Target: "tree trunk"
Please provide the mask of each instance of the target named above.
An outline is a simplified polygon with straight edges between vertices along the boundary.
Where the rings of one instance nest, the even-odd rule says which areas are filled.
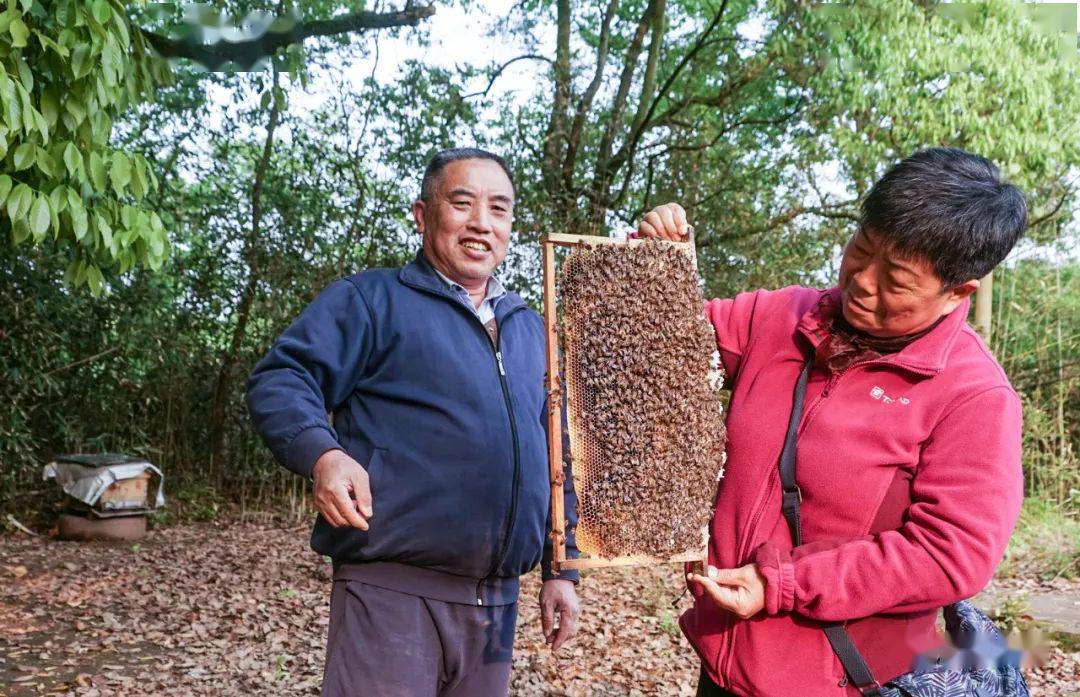
[[[280,102],[276,97],[271,99],[271,108],[262,155],[257,166],[251,193],[251,225],[242,253],[248,267],[248,275],[236,307],[234,328],[228,348],[223,356],[216,382],[211,410],[211,439],[210,470],[220,485],[224,474],[226,436],[229,424],[228,405],[232,398],[238,369],[238,356],[242,345],[260,277],[260,268],[258,262],[258,249],[263,211],[261,198],[273,148],[275,131],[280,119]],[[278,74],[275,69],[273,91],[278,89]]]
[[[982,335],[984,341],[988,344],[991,340],[992,310],[993,278],[993,270],[981,279],[980,288],[976,291],[975,306],[975,319],[976,327]]]

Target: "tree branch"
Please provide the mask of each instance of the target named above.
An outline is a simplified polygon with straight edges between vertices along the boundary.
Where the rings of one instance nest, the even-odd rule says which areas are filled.
[[[365,11],[325,20],[318,20],[306,23],[296,23],[288,30],[281,32],[267,32],[256,38],[235,42],[222,40],[210,45],[201,44],[199,32],[193,32],[191,36],[175,39],[144,30],[140,31],[152,48],[164,58],[187,58],[199,63],[211,70],[217,70],[227,63],[233,63],[239,69],[248,69],[261,60],[272,55],[280,48],[318,36],[331,36],[374,29],[382,29],[403,26],[416,26],[425,19],[435,14],[436,9],[433,4],[384,13]]]
[[[572,125],[565,157],[563,163],[563,177],[566,187],[572,186],[573,171],[579,147],[584,124],[588,111],[601,84],[607,60],[611,26],[618,4],[618,0],[610,0],[605,12],[597,52],[596,67],[591,81],[578,104]]]
[[[557,176],[559,172],[560,148],[567,135],[566,127],[567,109],[570,101],[571,77],[570,52],[571,12],[569,0],[557,0],[557,32],[556,59],[554,65],[554,90],[552,110],[544,142],[544,157],[542,163],[546,187],[550,193],[557,193]]]
[[[637,27],[633,38],[627,50],[620,82],[599,147],[594,172],[593,197],[596,206],[602,206],[602,200],[606,195],[605,191],[608,165],[611,155],[611,149],[616,133],[621,127],[623,114],[644,40],[649,28],[654,3],[650,2]]]
[[[485,89],[481,91],[470,93],[462,96],[461,99],[467,99],[478,96],[487,97],[495,82],[508,67],[516,62],[524,60],[537,60],[552,63],[552,61],[549,57],[537,54],[525,54],[511,59],[502,64],[493,72]]]
[[[1042,224],[1056,217],[1057,217],[1065,202],[1070,198],[1073,193],[1072,188],[1066,188],[1061,197],[1053,208],[1045,214],[1033,220],[1029,223],[1029,227],[1032,228]]]

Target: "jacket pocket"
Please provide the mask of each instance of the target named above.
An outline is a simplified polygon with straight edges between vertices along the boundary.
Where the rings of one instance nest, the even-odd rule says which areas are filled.
[[[374,504],[376,495],[381,488],[381,483],[384,465],[387,453],[386,448],[374,448],[367,464],[367,472],[369,480],[369,487]]]

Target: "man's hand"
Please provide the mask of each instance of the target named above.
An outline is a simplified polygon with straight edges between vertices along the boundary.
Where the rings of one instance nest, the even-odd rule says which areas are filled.
[[[644,216],[637,229],[637,236],[642,237],[672,241],[686,241],[691,228],[688,224],[685,211],[679,204],[672,202],[654,208]]]
[[[717,605],[731,612],[741,619],[749,619],[764,608],[765,577],[760,573],[756,564],[750,564],[734,569],[717,569],[709,565],[707,575],[692,573],[687,574],[688,581],[699,584]]]
[[[334,449],[326,452],[316,461],[313,471],[315,505],[327,521],[335,527],[349,526],[365,530],[369,527],[367,520],[373,516],[372,499],[370,490],[368,474],[361,465],[341,450]]]
[[[580,607],[573,581],[554,579],[543,582],[540,597],[540,603],[543,634],[548,645],[556,651],[568,640],[577,633],[579,626]],[[557,613],[560,624],[555,628],[554,621]]]

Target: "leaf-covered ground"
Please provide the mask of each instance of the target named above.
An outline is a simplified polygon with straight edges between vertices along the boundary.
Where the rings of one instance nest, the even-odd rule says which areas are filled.
[[[0,695],[72,694],[85,695],[181,695],[318,694],[327,617],[329,578],[327,565],[307,548],[307,528],[222,522],[155,529],[141,544],[81,544],[20,535],[0,538]],[[535,597],[540,583],[534,574],[527,577],[521,605],[512,695],[692,695],[697,673],[696,657],[677,631],[676,614],[687,602],[677,568],[601,570],[590,574],[579,587],[584,609],[581,634],[556,657],[542,643]],[[1056,651],[1045,669],[1033,677],[1033,695],[1075,694],[1080,688],[1077,655]]]

